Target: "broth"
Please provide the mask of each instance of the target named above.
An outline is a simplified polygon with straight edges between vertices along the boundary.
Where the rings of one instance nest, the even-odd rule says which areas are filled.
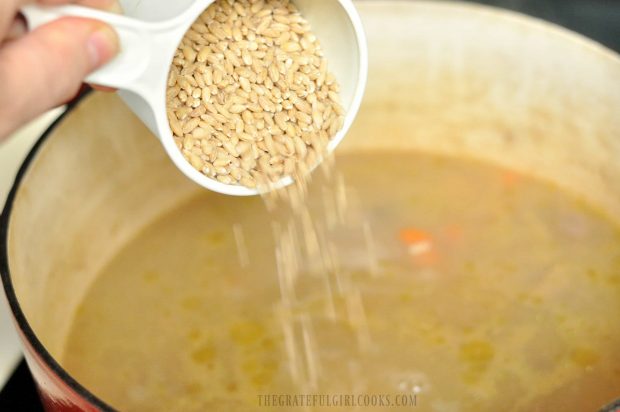
[[[356,153],[338,158],[338,165],[373,230],[376,267],[373,273],[359,228],[351,225],[334,239],[340,254],[340,270],[351,276],[361,294],[369,340],[364,346],[348,320],[346,303],[339,295],[329,301],[320,285],[324,278],[307,275],[297,289],[301,303],[294,313],[311,322],[319,376],[317,388],[299,388],[292,384],[277,305],[280,299],[268,212],[259,198],[234,198],[203,192],[147,227],[108,264],[89,290],[76,315],[60,362],[75,378],[117,409],[133,411],[271,410],[258,404],[258,395],[312,393],[339,394],[417,394],[417,411],[556,410],[574,411],[593,410],[620,395],[620,230],[590,206],[546,183],[480,162],[415,153]],[[250,265],[240,266],[233,228],[236,223],[242,226]],[[311,208],[320,206],[321,196],[310,190]],[[335,320],[326,315],[329,304],[334,304]]]

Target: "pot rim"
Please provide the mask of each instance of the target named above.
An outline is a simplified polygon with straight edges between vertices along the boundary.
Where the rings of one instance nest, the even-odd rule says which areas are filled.
[[[443,7],[447,9],[454,10],[467,11],[481,15],[485,14],[494,18],[498,18],[506,20],[510,23],[516,25],[525,26],[542,30],[547,34],[559,37],[568,42],[572,43],[597,54],[599,57],[610,60],[617,64],[620,64],[620,51],[617,51],[595,39],[589,37],[576,31],[549,20],[523,12],[492,5],[480,3],[468,0],[410,0],[406,1],[398,0],[358,0],[357,3],[382,3],[391,5],[414,4],[438,8]]]
[[[36,141],[19,168],[7,197],[0,219],[0,277],[2,281],[6,298],[16,325],[22,334],[24,338],[46,365],[50,367],[53,373],[85,400],[102,411],[114,411],[114,409],[99,398],[81,384],[66,371],[47,350],[30,325],[22,309],[13,286],[9,265],[8,248],[8,236],[11,213],[13,209],[15,199],[23,179],[43,144],[56,129],[93,90],[88,88],[68,104],[65,111],[50,125]]]
[[[11,213],[13,209],[15,199],[25,176],[39,151],[47,139],[55,132],[57,128],[93,90],[89,88],[65,106],[66,110],[50,125],[36,141],[21,164],[12,184],[0,217],[0,277],[2,281],[4,292],[17,328],[22,332],[23,337],[45,364],[50,367],[53,373],[78,395],[93,406],[102,411],[112,412],[116,410],[99,398],[81,384],[66,371],[47,350],[35,333],[22,310],[12,283],[9,265],[8,250],[8,235]],[[534,28],[543,29],[546,33],[562,37],[567,41],[596,53],[602,58],[620,64],[620,54],[597,41],[552,22],[516,11],[479,3],[466,3],[458,0],[432,1],[423,0],[414,3],[420,5],[446,8],[479,14],[486,14],[495,18],[507,20],[511,23]],[[620,398],[601,408],[601,412],[611,412],[620,411]],[[359,3],[381,3],[386,5],[412,3],[393,0],[364,0]]]

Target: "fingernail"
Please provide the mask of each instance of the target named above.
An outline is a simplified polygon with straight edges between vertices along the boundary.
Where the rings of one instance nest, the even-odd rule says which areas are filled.
[[[119,49],[119,41],[118,36],[114,30],[109,26],[103,25],[91,34],[87,43],[88,52],[91,60],[92,68],[95,69],[106,63],[118,53]]]

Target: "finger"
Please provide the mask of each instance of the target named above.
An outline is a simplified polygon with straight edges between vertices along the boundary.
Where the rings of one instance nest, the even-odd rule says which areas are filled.
[[[45,5],[60,5],[64,4],[73,3],[78,4],[82,6],[89,7],[112,12],[121,13],[122,9],[118,0],[38,0],[37,3]],[[23,2],[25,0],[20,0]]]
[[[0,44],[6,41],[11,41],[19,38],[26,34],[27,30],[27,24],[25,19],[22,14],[18,14],[13,21],[8,31],[6,36],[0,43]]]
[[[15,36],[12,32],[15,28],[15,17],[20,14],[18,12],[19,8],[27,4],[35,3],[49,6],[67,4],[78,4],[84,6],[98,9],[118,14],[122,14],[122,8],[118,0],[0,0],[0,43],[8,37]]]
[[[99,9],[104,10],[108,10],[120,8],[120,4],[118,0],[13,0],[18,2],[18,6],[22,6],[28,4],[37,4],[47,6],[55,6],[69,4],[75,4]]]
[[[13,130],[17,125],[25,122],[48,109],[60,104],[72,97],[78,90],[85,76],[111,59],[118,50],[118,38],[110,27],[95,20],[76,18],[63,18],[40,27],[18,40],[6,44],[0,51],[0,82],[3,86],[0,92],[0,136],[8,134],[7,129]]]
[[[15,17],[20,6],[20,0],[0,0],[0,40],[4,38]]]

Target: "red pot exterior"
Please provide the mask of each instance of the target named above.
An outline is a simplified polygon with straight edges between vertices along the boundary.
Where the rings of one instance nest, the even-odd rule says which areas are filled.
[[[44,408],[48,412],[99,412],[101,410],[79,394],[64,381],[36,351],[20,330],[19,334],[24,347],[24,353],[26,361],[36,383]]]

